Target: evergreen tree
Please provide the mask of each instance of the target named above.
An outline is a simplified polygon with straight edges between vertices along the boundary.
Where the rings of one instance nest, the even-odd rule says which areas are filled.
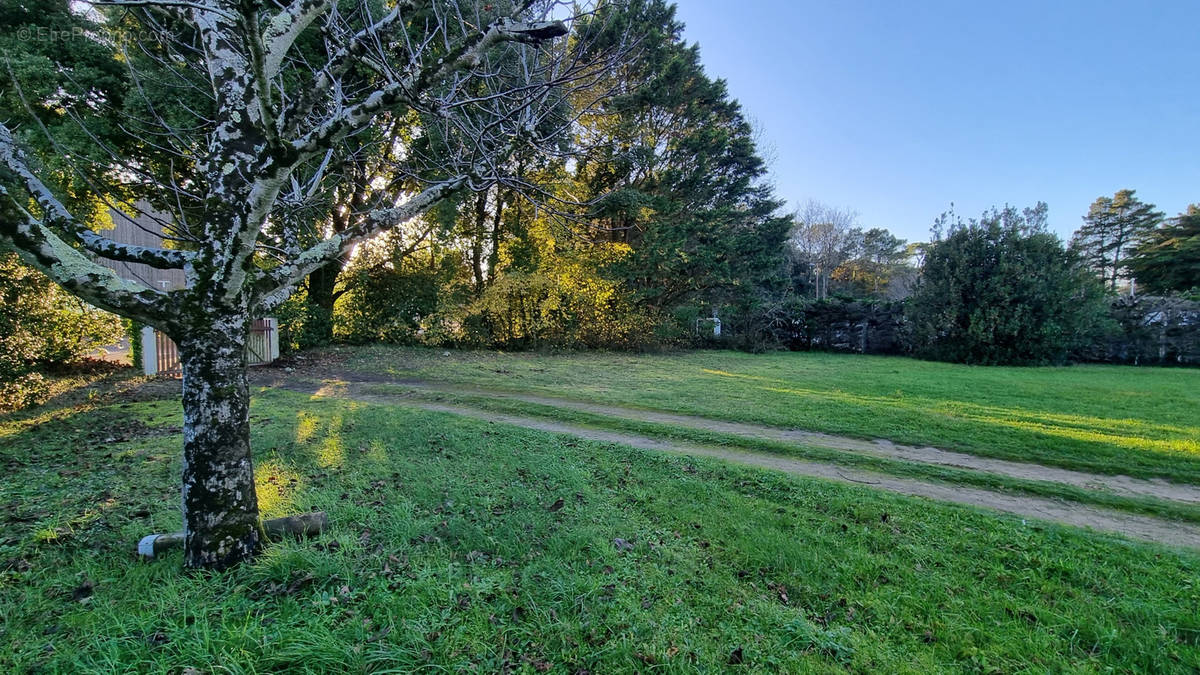
[[[889,295],[891,282],[906,271],[909,255],[906,249],[906,241],[895,236],[883,228],[871,228],[861,233],[857,239],[853,257],[836,268],[831,277],[856,297],[870,296],[879,298]]]
[[[1091,342],[1100,318],[1104,313],[1100,284],[1081,266],[1075,253],[1065,250],[1058,238],[1045,229],[1046,205],[1020,212],[1010,207],[985,213],[979,220],[951,223],[948,236],[929,244],[918,288],[909,301],[907,314],[912,327],[914,351],[925,358],[986,365],[1062,363]]]
[[[119,130],[129,120],[120,113],[131,82],[115,51],[120,35],[110,27],[96,21],[96,14],[81,11],[67,0],[32,0],[0,3],[0,51],[4,64],[0,74],[0,121],[20,120],[12,131],[38,159],[45,179],[57,188],[61,199],[91,225],[107,225],[108,211],[87,184],[102,181],[109,164],[106,146],[131,154],[140,143]]]
[[[780,205],[764,180],[767,169],[756,149],[751,126],[721,80],[713,80],[704,73],[697,46],[685,43],[673,7],[660,0],[637,0],[625,8],[610,6],[611,11],[623,12],[623,22],[606,19],[597,25],[629,25],[628,30],[642,38],[640,55],[611,76],[627,85],[625,93],[608,101],[600,114],[585,119],[581,142],[587,147],[576,174],[584,194],[600,201],[590,214],[594,237],[627,244],[631,251],[610,268],[647,306],[663,311],[685,303],[749,302],[754,293],[783,284],[783,243],[790,223],[774,214]]]
[[[1113,197],[1099,197],[1091,206],[1087,215],[1083,217],[1084,225],[1073,235],[1071,247],[1077,251],[1084,261],[1108,286],[1110,291],[1116,291],[1119,279],[1123,276],[1124,263],[1130,251],[1139,239],[1161,222],[1163,214],[1155,210],[1154,205],[1143,202],[1136,197],[1134,190],[1124,189],[1116,192]]]
[[[1146,234],[1127,261],[1127,266],[1144,292],[1162,294],[1191,291],[1200,288],[1200,205],[1193,204],[1183,213]]]

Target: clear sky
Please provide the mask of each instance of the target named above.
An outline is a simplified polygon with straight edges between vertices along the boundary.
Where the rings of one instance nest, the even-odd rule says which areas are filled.
[[[724,79],[762,135],[779,196],[793,207],[811,198],[859,211],[862,226],[885,227],[908,240],[926,240],[932,220],[953,203],[959,216],[975,216],[991,205],[1031,206],[1039,200],[1048,202],[1051,228],[1066,239],[1095,198],[1128,187],[1172,216],[1200,197],[1200,0],[1124,2],[1100,0],[677,0],[686,40],[699,43],[707,73]]]

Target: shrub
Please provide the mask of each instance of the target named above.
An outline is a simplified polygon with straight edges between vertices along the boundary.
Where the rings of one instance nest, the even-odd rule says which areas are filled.
[[[13,252],[0,252],[0,406],[11,408],[25,405],[40,398],[46,390],[41,371],[69,364],[79,360],[98,347],[118,341],[124,332],[121,320],[116,316],[94,308],[64,291],[39,272],[23,264]]]
[[[632,349],[648,346],[656,340],[656,319],[627,301],[618,284],[594,274],[581,274],[581,268],[566,268],[559,273],[517,272],[507,274],[486,289],[480,297],[465,308],[461,321],[462,339],[468,343],[512,349],[551,347]]]
[[[912,329],[912,345],[915,355],[930,359],[979,364],[1033,365],[1065,362],[1094,342],[1105,317],[1102,287],[1052,233],[1045,231],[1045,205],[1019,213],[1011,208],[985,213],[980,220],[953,224],[947,237],[930,245],[916,292],[909,300],[907,317]]]
[[[337,340],[346,342],[361,343],[378,341],[399,344],[413,344],[425,341],[425,330],[432,316],[437,313],[446,297],[457,295],[452,280],[445,269],[436,267],[372,265],[352,268],[344,275],[345,291],[340,297],[335,313],[334,333]]]

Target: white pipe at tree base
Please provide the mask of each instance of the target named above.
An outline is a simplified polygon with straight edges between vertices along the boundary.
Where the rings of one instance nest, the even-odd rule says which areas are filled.
[[[321,534],[328,524],[327,512],[319,511],[263,521],[262,526],[268,538],[279,539],[286,535],[301,536],[311,536]],[[185,540],[185,532],[148,535],[139,540],[137,547],[138,555],[145,558],[154,557],[172,548],[182,546]]]

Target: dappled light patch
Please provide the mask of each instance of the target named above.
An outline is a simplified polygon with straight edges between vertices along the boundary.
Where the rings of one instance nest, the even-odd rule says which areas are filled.
[[[707,374],[731,378],[743,379],[757,381],[768,381],[783,382],[785,381],[760,376],[734,373],[726,371],[706,368],[702,368],[701,371]]]
[[[885,404],[891,406],[899,406],[914,409],[920,406],[912,401],[905,401],[902,396],[873,396],[858,394],[837,390],[825,390],[790,388],[774,387],[760,387],[761,391],[832,401],[861,405]]]
[[[823,388],[793,386],[787,379],[740,373],[714,368],[700,368],[705,375],[754,382],[771,382],[778,386],[758,386],[758,390],[806,399],[806,405],[818,409],[830,403],[854,406],[856,415],[867,415],[882,410],[890,417],[906,416],[923,417],[912,421],[918,426],[932,421],[934,415],[950,424],[965,423],[1024,433],[1045,442],[1075,441],[1094,447],[1105,447],[1137,452],[1195,456],[1200,453],[1200,426],[1124,416],[1105,416],[975,402],[967,398],[989,394],[990,387],[983,387],[983,381],[996,379],[996,391],[1003,393],[1012,387],[1002,383],[1015,375],[1028,373],[1032,377],[1040,377],[1040,373],[1057,373],[1063,381],[1078,375],[1081,386],[1095,391],[1097,385],[1089,381],[1089,373],[1103,372],[1102,368],[991,369],[982,371],[961,366],[919,363],[901,359],[891,359],[898,365],[904,364],[943,373],[957,371],[979,375],[980,385],[976,390],[954,391],[963,398],[936,398],[897,390],[892,394],[870,394],[860,391],[865,383],[874,388],[873,378],[893,379],[855,367],[856,377],[839,382],[845,389],[838,386]],[[1113,390],[1110,399],[1131,402],[1135,406],[1154,405],[1158,399],[1147,391]],[[846,357],[793,355],[790,360],[820,365],[822,361],[837,361]],[[943,447],[960,448],[971,443],[968,435],[962,444],[940,442]],[[881,431],[869,435],[897,439],[895,435]],[[1053,456],[1054,446],[1050,446],[1041,459]],[[906,433],[902,439],[911,441],[918,437]],[[1060,398],[1052,402],[1060,407],[1067,401]],[[929,383],[919,383],[921,389],[932,389]],[[940,444],[927,436],[924,442]],[[855,430],[861,435],[868,426]],[[910,392],[918,388],[909,384]]]
[[[344,394],[347,383],[342,380],[324,380],[319,388],[311,395],[311,400],[316,400],[324,398],[337,397]]]
[[[319,446],[316,450],[315,455],[318,466],[325,468],[341,467],[345,460],[345,448],[341,433],[344,425],[344,416],[340,413],[336,413],[327,420],[324,431],[324,437],[320,441]]]
[[[273,459],[258,464],[255,469],[256,492],[261,515],[265,519],[290,515],[296,511],[295,502],[296,493],[304,487],[303,477],[297,472],[277,459]]]
[[[317,464],[322,467],[326,468],[339,467],[343,464],[345,457],[344,445],[340,437],[332,431],[321,443],[320,447],[316,454]]]
[[[1055,416],[998,412],[994,415],[982,415],[950,412],[953,416],[985,424],[1033,432],[1042,435],[1105,444],[1138,451],[1165,453],[1200,454],[1200,427],[1190,431],[1172,431],[1183,438],[1166,439],[1146,438],[1147,434],[1161,433],[1162,428],[1156,429],[1134,423],[1119,426],[1108,420],[1085,421],[1079,418],[1065,418],[1063,422],[1056,423],[1052,421]],[[949,404],[948,411],[961,406],[955,404]],[[1123,433],[1116,433],[1106,430],[1115,428]],[[1098,426],[1091,427],[1092,422]]]
[[[295,442],[298,444],[306,444],[313,438],[317,431],[318,427],[318,418],[314,415],[304,411],[296,413]]]
[[[388,451],[384,442],[380,439],[372,439],[366,446],[366,454],[365,459],[370,462],[380,464],[388,461]]]
[[[1196,438],[1200,436],[1200,426],[1155,423],[1147,420],[1118,417],[1102,417],[1091,415],[1067,414],[1010,407],[991,406],[959,401],[943,401],[939,405],[950,412],[965,411],[970,414],[1013,419],[1072,428],[1120,433],[1162,436],[1177,435]]]
[[[1200,427],[1155,424],[1133,419],[1109,418],[1081,415],[1069,415],[994,406],[978,405],[963,401],[935,400],[900,395],[890,396],[871,396],[840,391],[775,387],[759,387],[763,391],[807,398],[815,402],[829,401],[867,407],[880,405],[927,414],[934,413],[939,415],[983,424],[1027,431],[1046,436],[1098,443],[1140,451],[1186,453],[1200,453]],[[1147,436],[1173,436],[1177,438],[1152,438]]]

